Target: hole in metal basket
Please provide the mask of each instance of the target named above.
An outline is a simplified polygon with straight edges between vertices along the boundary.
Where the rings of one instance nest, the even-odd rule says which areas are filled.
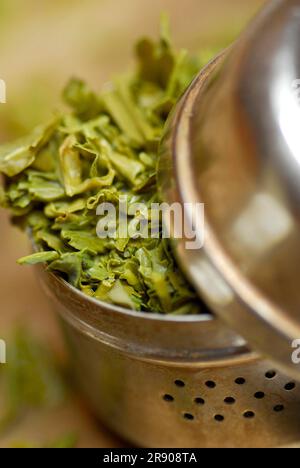
[[[163,396],[164,401],[168,402],[172,402],[174,401],[174,397],[172,395],[166,394]]]
[[[268,379],[272,379],[276,377],[277,373],[276,375],[276,371],[272,370],[269,371],[265,373],[265,377]]]
[[[253,419],[255,417],[255,413],[252,411],[247,411],[243,414],[244,418],[249,419]]]
[[[246,382],[245,378],[241,377],[240,377],[236,379],[235,382],[237,385],[244,385]]]
[[[203,405],[205,404],[205,400],[203,398],[199,397],[198,397],[194,399],[194,402],[198,405]]]
[[[190,421],[194,420],[194,416],[190,413],[184,413],[183,417],[185,417],[183,418]]]
[[[208,388],[213,389],[216,387],[216,383],[213,381],[209,381],[205,382],[205,384]]]
[[[223,422],[224,420],[225,419],[223,415],[218,414],[214,416],[215,421],[219,422]]]
[[[185,383],[181,380],[175,380],[175,382],[174,382],[177,387],[185,387]]]
[[[284,388],[286,389],[284,390],[290,391],[294,389],[295,389],[296,385],[294,382],[290,382],[286,384]]]
[[[273,410],[275,411],[273,412],[282,412],[284,409],[284,405],[280,405],[282,404],[274,406]]]
[[[224,399],[224,403],[230,405],[235,404],[236,400],[232,397],[227,397]]]
[[[263,399],[265,397],[265,393],[260,391],[258,393],[257,391],[254,395],[255,398],[258,399]]]

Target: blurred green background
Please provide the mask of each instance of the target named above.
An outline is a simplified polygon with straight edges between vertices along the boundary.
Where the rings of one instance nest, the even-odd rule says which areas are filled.
[[[136,39],[145,35],[158,36],[160,14],[165,11],[170,17],[174,41],[176,45],[198,52],[203,50],[207,58],[232,42],[265,0],[148,0],[10,0],[0,0],[0,78],[7,82],[7,104],[0,106],[0,143],[24,133],[47,118],[60,104],[60,93],[70,76],[78,76],[88,81],[95,89],[99,89],[113,75],[132,66],[132,47]],[[0,210],[1,239],[0,250],[1,259],[0,276],[0,338],[9,339],[13,329],[22,323],[60,358],[64,356],[64,348],[55,320],[31,270],[16,265],[16,259],[28,253],[28,244],[25,236],[10,226],[7,212]],[[109,447],[125,445],[97,424],[76,392],[70,392],[63,402],[59,402],[55,405],[34,405],[29,412],[27,408],[7,431],[1,432],[1,415],[6,408],[5,383],[11,371],[6,366],[0,366],[0,427],[0,447],[24,444],[42,446],[70,432],[77,434],[79,447]],[[8,360],[12,359],[13,349],[8,340]]]
[[[175,45],[197,51],[202,48],[217,50],[232,42],[244,26],[247,20],[263,2],[259,0],[186,0],[182,2],[175,0],[87,0],[56,0],[39,2],[35,0],[0,0],[0,37],[1,77],[6,81],[8,89],[8,105],[0,107],[0,117],[1,139],[22,133],[43,120],[59,103],[60,91],[71,75],[82,77],[97,89],[114,74],[130,65],[132,58],[132,45],[138,37],[145,35],[157,35],[161,11],[167,12],[170,17]]]

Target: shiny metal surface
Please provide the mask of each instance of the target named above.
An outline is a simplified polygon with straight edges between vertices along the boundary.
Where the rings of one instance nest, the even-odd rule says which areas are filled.
[[[218,57],[201,72],[179,104],[169,123],[163,144],[159,172],[159,184],[162,198],[168,202],[193,203],[204,202],[206,211],[205,244],[199,251],[185,249],[185,239],[176,242],[175,247],[180,263],[199,292],[217,314],[250,343],[251,347],[276,361],[279,367],[296,378],[300,378],[300,366],[292,363],[292,341],[300,337],[300,104],[299,96],[300,72],[300,0],[273,0],[263,11],[232,48]]]
[[[210,316],[188,317],[170,319],[150,314],[132,312],[105,304],[87,297],[56,276],[39,269],[39,274],[43,287],[60,317],[70,351],[72,367],[78,384],[94,411],[109,428],[133,444],[150,448],[171,447],[273,447],[298,443],[300,436],[300,385],[274,370],[273,365],[248,352],[241,341],[217,319]]]

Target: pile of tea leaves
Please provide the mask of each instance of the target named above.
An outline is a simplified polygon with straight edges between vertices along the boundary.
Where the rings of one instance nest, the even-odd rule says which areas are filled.
[[[128,204],[159,202],[156,184],[156,172],[159,144],[167,117],[174,106],[201,66],[198,59],[183,51],[175,51],[171,43],[167,22],[163,20],[160,40],[156,43],[148,39],[139,40],[135,50],[137,64],[135,72],[118,77],[106,86],[100,94],[96,94],[80,79],[71,79],[62,96],[72,111],[53,116],[53,120],[19,141],[0,147],[0,171],[4,176],[4,184],[0,194],[1,204],[11,211],[13,222],[30,233],[37,250],[34,254],[19,260],[20,264],[31,264],[44,263],[50,271],[61,274],[71,284],[87,295],[99,300],[140,311],[174,314],[189,314],[201,312],[195,293],[180,271],[171,253],[169,242],[160,235],[156,238],[99,238],[96,233],[96,227],[100,217],[95,213],[100,203],[113,203],[118,210],[120,198],[126,195]]]

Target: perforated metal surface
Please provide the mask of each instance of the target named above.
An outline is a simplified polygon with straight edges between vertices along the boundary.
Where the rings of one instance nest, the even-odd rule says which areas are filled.
[[[296,383],[279,374],[265,362],[261,362],[254,365],[233,368],[206,370],[196,374],[184,376],[167,385],[168,391],[163,397],[172,415],[176,414],[178,420],[183,419],[183,424],[188,425],[193,432],[188,434],[196,445],[203,446],[265,447],[292,443],[300,438],[300,390]]]
[[[74,374],[91,407],[107,426],[133,444],[146,447],[273,447],[295,444],[300,441],[300,385],[277,372],[270,363],[259,359],[247,351],[239,338],[231,334],[212,315],[188,318],[161,318],[152,314],[135,313],[108,305],[88,298],[54,275],[40,271],[43,286],[60,316],[71,353]]]
[[[100,417],[112,430],[136,445],[150,447],[273,447],[292,444],[300,440],[300,385],[275,371],[271,365],[262,361],[247,364],[242,366],[195,370],[188,370],[179,366],[170,368],[138,360],[101,345],[95,348],[90,338],[67,326],[66,333],[73,352],[73,361],[79,384]],[[93,360],[93,367],[86,365],[86,356]]]

